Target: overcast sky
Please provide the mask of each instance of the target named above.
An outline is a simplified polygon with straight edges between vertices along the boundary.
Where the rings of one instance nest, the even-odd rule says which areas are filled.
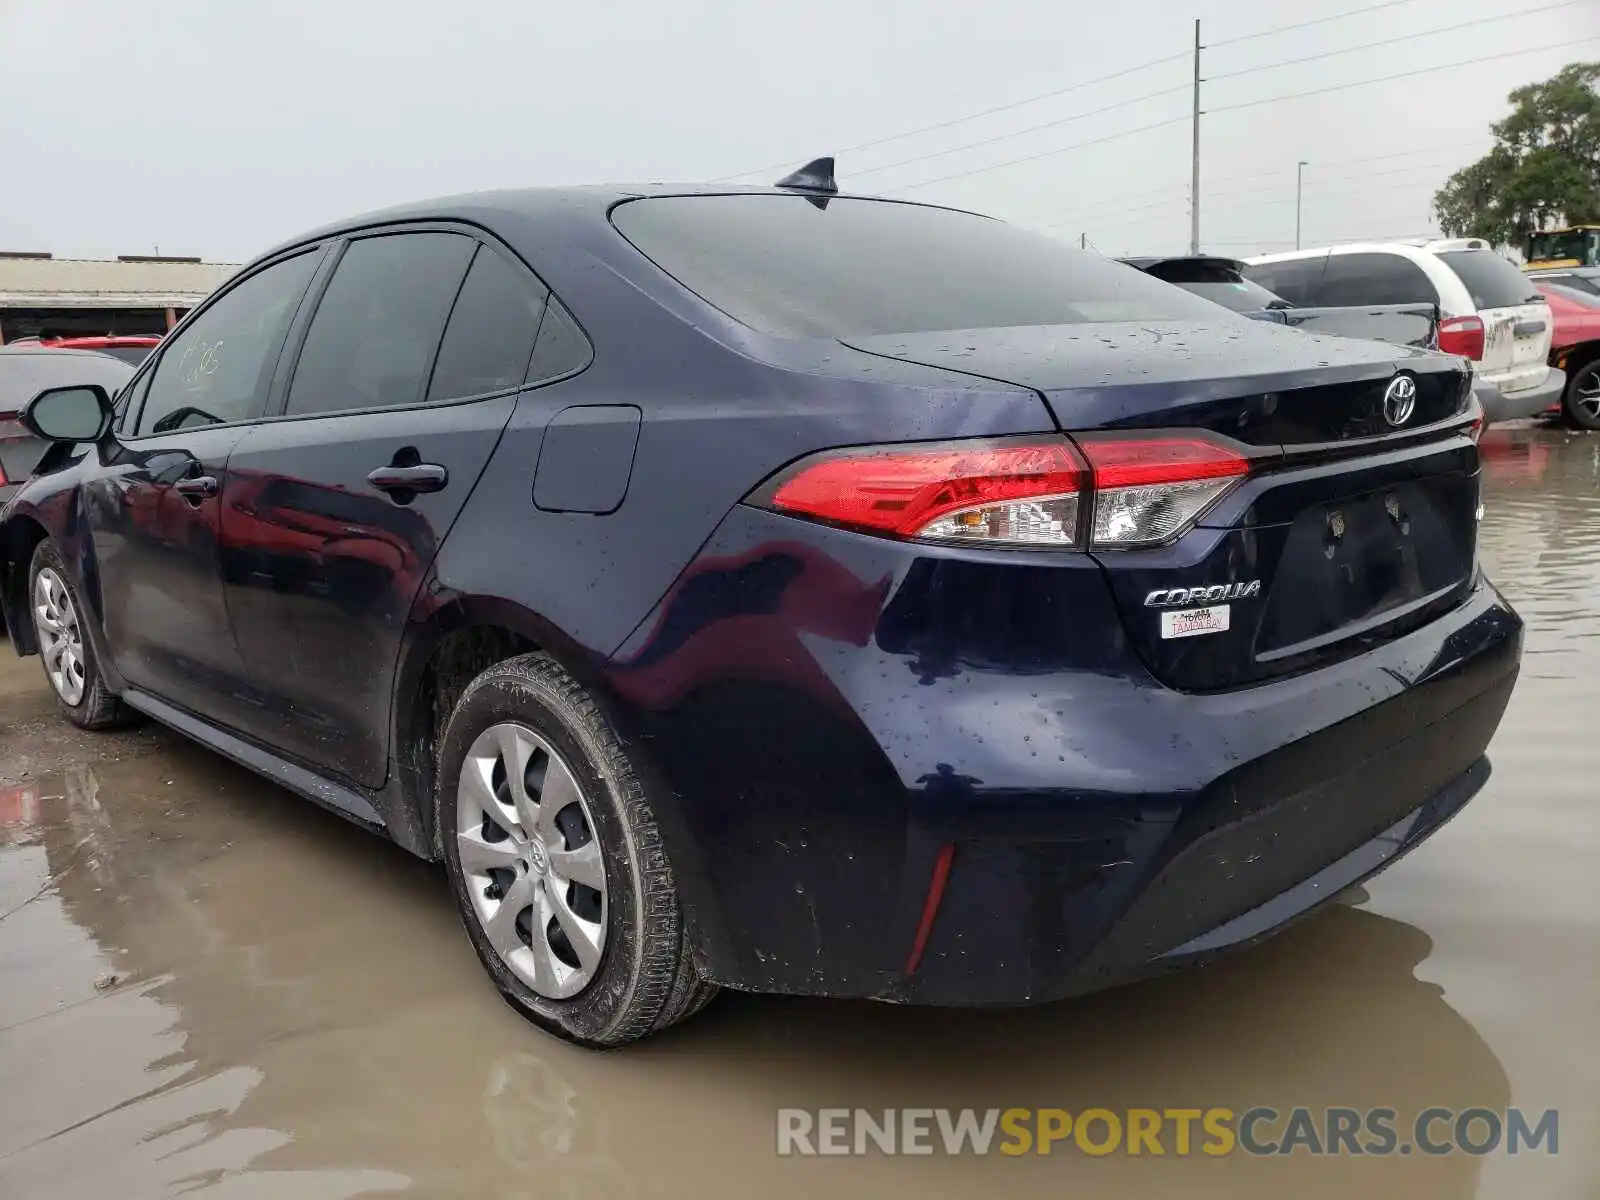
[[[1532,47],[1560,47],[1366,86],[1213,113],[1202,120],[1202,243],[1238,255],[1293,244],[1295,161],[1306,159],[1305,244],[1429,232],[1429,196],[1450,171],[1484,151],[1509,89],[1548,76],[1569,60],[1600,58],[1600,0],[1550,6],[1548,0],[1289,0],[1273,5],[1135,0],[1090,5],[1080,0],[820,0],[782,5],[735,0],[457,0],[444,4],[397,0],[162,0],[149,4],[0,0],[0,249],[43,249],[74,258],[160,251],[237,262],[320,221],[428,195],[497,187],[625,180],[702,180],[815,156],[1064,88],[1171,55],[1174,60],[986,117],[839,156],[842,186],[975,207],[1117,252],[1182,250],[1188,244],[1189,94],[1194,17],[1202,18],[1206,110]],[[1225,78],[1221,75],[1432,30],[1421,38]],[[1375,10],[1264,38],[1245,35],[1364,7]],[[900,166],[889,165],[1051,122],[1050,127]],[[1172,124],[1078,149],[1056,150],[1176,118]],[[1530,15],[1451,31],[1442,28],[1534,8]],[[977,171],[1008,160],[1044,154],[1030,162]],[[1066,119],[1165,91],[1108,112]]]

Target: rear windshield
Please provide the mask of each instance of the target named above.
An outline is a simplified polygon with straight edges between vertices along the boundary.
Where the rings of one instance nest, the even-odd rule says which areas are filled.
[[[1149,274],[1237,312],[1254,312],[1274,307],[1287,308],[1289,303],[1258,284],[1244,278],[1237,268],[1222,262],[1202,260],[1180,260],[1156,264],[1148,269]]]
[[[1539,302],[1543,299],[1528,277],[1507,260],[1488,249],[1442,252],[1437,257],[1455,272],[1467,288],[1475,308],[1479,310],[1499,308]]]
[[[925,331],[1125,321],[1216,320],[1215,306],[1126,266],[989,218],[931,207],[862,199],[830,199],[822,208],[805,196],[753,195],[648,198],[627,202],[613,210],[614,225],[642,252],[689,289],[745,325],[776,336],[837,338]]]

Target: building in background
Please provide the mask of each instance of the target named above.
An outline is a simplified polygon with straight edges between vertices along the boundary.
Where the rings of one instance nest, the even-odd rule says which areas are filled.
[[[238,264],[204,263],[199,258],[126,255],[111,261],[55,258],[47,252],[0,251],[0,344],[26,337],[69,337],[165,333],[189,310],[237,270]]]

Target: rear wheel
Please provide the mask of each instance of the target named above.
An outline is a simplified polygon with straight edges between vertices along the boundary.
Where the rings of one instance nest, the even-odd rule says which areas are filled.
[[[705,1005],[717,989],[702,983],[688,955],[676,887],[642,776],[604,715],[583,688],[547,656],[531,653],[499,664],[469,684],[448,721],[439,758],[440,820],[447,871],[463,922],[483,965],[507,1000],[538,1025],[559,1036],[594,1048],[623,1045],[683,1019]]]
[[[1568,380],[1564,396],[1563,408],[1568,421],[1575,426],[1590,430],[1600,430],[1600,358],[1596,358],[1573,373]]]
[[[58,708],[69,721],[82,728],[94,730],[112,728],[128,723],[134,716],[106,686],[86,627],[86,611],[70,580],[58,551],[47,539],[37,546],[31,563],[28,595],[41,661]]]

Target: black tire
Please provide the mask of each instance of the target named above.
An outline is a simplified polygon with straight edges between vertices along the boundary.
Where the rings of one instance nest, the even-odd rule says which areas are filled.
[[[685,943],[683,918],[673,874],[654,815],[647,773],[635,763],[608,720],[585,689],[547,655],[534,653],[507,660],[482,673],[465,689],[446,726],[438,761],[438,818],[448,879],[462,920],[481,962],[508,1003],[547,1032],[590,1048],[610,1048],[636,1041],[682,1020],[703,1008],[718,990],[700,979]],[[594,977],[583,990],[565,1001],[539,996],[512,972],[490,943],[470,900],[457,846],[458,785],[463,765],[476,737],[492,726],[509,722],[524,725],[552,746],[569,767],[588,804],[603,858],[608,894],[605,941]]]
[[[47,569],[53,571],[67,592],[77,617],[84,679],[81,697],[76,704],[69,703],[51,681],[49,669],[43,657],[44,637],[36,622],[35,634],[41,648],[41,663],[44,667],[47,685],[58,708],[70,723],[87,730],[105,730],[125,726],[137,720],[137,714],[126,706],[106,685],[86,623],[91,617],[54,544],[47,539],[37,545],[31,561],[28,580],[27,611],[33,615],[35,591],[40,573]]]
[[[1563,413],[1568,424],[1574,427],[1589,430],[1600,430],[1600,412],[1591,412],[1579,403],[1579,390],[1584,390],[1593,395],[1600,386],[1600,358],[1596,358],[1571,373],[1568,379],[1563,396]]]

